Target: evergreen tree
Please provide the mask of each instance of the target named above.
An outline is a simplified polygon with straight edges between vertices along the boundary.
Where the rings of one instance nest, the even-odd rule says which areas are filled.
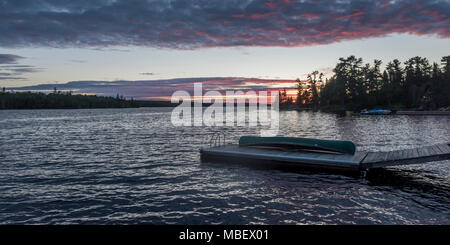
[[[310,74],[308,74],[307,79],[309,83],[310,89],[311,99],[310,97],[310,102],[312,105],[314,110],[317,110],[320,102],[320,98],[318,88],[319,84],[321,84],[323,83],[322,79],[323,77],[323,73],[320,73],[319,75],[319,71],[314,71]],[[305,97],[308,95],[304,95]]]

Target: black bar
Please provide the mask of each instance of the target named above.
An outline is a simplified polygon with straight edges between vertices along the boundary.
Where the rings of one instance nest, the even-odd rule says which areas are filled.
[[[450,231],[449,226],[324,226],[256,226],[252,225],[246,226],[216,226],[198,225],[188,226],[182,225],[178,226],[164,225],[160,226],[144,225],[118,226],[78,226],[0,226],[0,236],[12,238],[16,241],[24,238],[29,239],[56,240],[61,239],[74,242],[81,241],[110,241],[121,242],[142,241],[142,244],[166,244],[157,241],[163,241],[169,243],[173,242],[177,244],[191,243],[198,244],[228,244],[256,242],[260,243],[284,241],[305,241],[299,244],[309,244],[305,242],[313,238],[315,242],[336,241],[348,242],[350,240],[357,241],[362,237],[372,242],[377,241],[381,242],[389,237],[389,241],[395,237],[406,239],[424,238],[424,233],[433,233],[444,236]]]

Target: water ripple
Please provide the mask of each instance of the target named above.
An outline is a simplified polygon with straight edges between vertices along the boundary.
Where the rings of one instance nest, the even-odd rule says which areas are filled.
[[[370,172],[366,179],[339,175],[308,172],[289,172],[280,170],[254,169],[237,165],[199,164],[199,148],[212,132],[226,132],[228,141],[234,141],[243,135],[257,135],[260,129],[245,127],[201,127],[177,128],[170,124],[170,108],[141,108],[143,109],[46,110],[0,111],[0,224],[373,224],[450,224],[450,161],[382,169]],[[361,150],[395,150],[450,141],[450,117],[431,117],[391,116],[369,117],[364,116],[342,117],[333,114],[289,111],[280,113],[280,135],[353,140]]]

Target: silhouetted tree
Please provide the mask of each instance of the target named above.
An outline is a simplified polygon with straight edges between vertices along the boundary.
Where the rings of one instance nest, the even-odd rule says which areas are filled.
[[[392,96],[388,96],[392,98],[392,103],[394,103],[398,104],[402,102],[401,97],[402,99],[404,88],[404,79],[403,70],[401,66],[401,62],[397,59],[392,60],[394,61],[388,63],[386,67],[386,71],[388,75],[388,79],[391,86],[390,88],[391,90]]]
[[[419,105],[420,100],[421,96],[425,93],[425,86],[428,81],[430,81],[431,75],[431,67],[427,59],[417,56],[412,58],[405,62],[405,78],[406,94],[405,99],[406,97],[405,105],[408,107],[415,107]]]
[[[310,74],[308,74],[307,79],[311,93],[310,103],[312,104],[314,110],[317,110],[320,102],[320,98],[318,88],[318,86],[322,84],[323,83],[322,79],[323,77],[323,73],[319,73],[319,71],[314,71]],[[305,95],[305,97],[307,96],[309,99],[309,96],[307,95]]]
[[[300,107],[309,107],[311,103],[311,98],[310,85],[306,85],[304,84],[299,80],[298,79],[297,88],[298,89],[297,96],[297,105]]]

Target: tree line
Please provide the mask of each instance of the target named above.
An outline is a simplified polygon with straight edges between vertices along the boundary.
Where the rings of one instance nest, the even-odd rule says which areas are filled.
[[[0,109],[73,109],[96,108],[130,108],[139,107],[136,101],[126,99],[122,96],[117,95],[117,97],[105,97],[93,95],[73,95],[72,92],[62,92],[55,89],[54,92],[47,94],[43,93],[25,92],[7,92],[4,87],[0,93]]]
[[[371,63],[364,64],[362,58],[357,58],[353,55],[346,58],[340,58],[333,70],[333,75],[329,78],[323,80],[323,74],[315,71],[308,75],[306,83],[297,80],[298,95],[295,101],[287,95],[285,91],[280,92],[280,107],[292,107],[318,109],[335,109],[358,110],[373,107],[404,108],[411,108],[427,110],[433,110],[449,106],[450,102],[450,56],[442,57],[440,64],[436,63],[430,64],[427,58],[417,56],[409,59],[403,63],[396,59],[388,63],[383,71],[381,67],[381,60],[375,60]]]

